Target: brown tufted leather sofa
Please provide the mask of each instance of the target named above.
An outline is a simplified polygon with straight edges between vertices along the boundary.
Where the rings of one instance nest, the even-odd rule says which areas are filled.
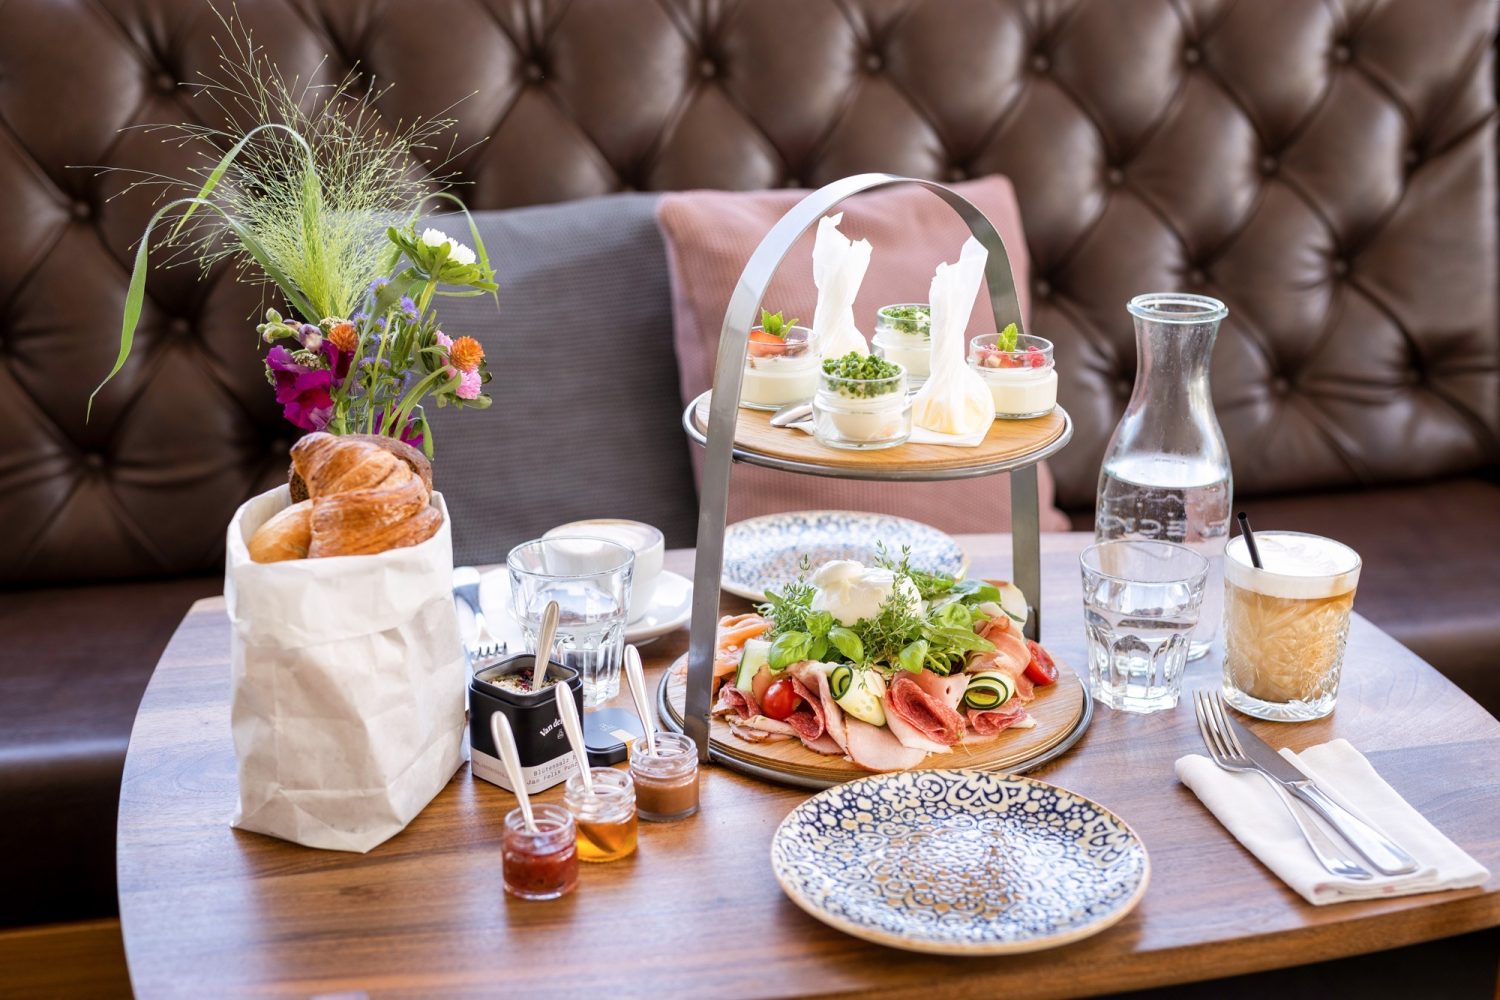
[[[1366,556],[1360,608],[1495,706],[1499,685],[1485,660],[1500,639],[1496,553],[1500,540],[1500,399],[1494,41],[1492,0],[1074,0],[388,0],[240,0],[239,9],[288,72],[310,74],[325,53],[339,72],[356,62],[393,86],[382,105],[392,119],[456,105],[463,145],[489,135],[455,162],[473,208],[503,208],[627,190],[809,186],[872,168],[946,180],[1005,173],[1019,192],[1032,260],[1034,328],[1055,340],[1076,441],[1055,462],[1060,502],[1088,526],[1098,461],[1133,380],[1134,348],[1123,302],[1138,290],[1178,288],[1220,295],[1232,308],[1215,353],[1215,398],[1233,456],[1238,494],[1260,521],[1343,536]],[[135,355],[85,424],[82,400],[113,359],[131,247],[151,210],[148,197],[114,199],[130,176],[68,168],[100,164],[180,175],[192,161],[134,125],[194,119],[202,110],[178,84],[212,68],[214,19],[200,0],[9,0],[0,4],[0,384],[0,691],[0,784],[8,787],[0,851],[22,888],[0,903],[0,923],[89,915],[113,908],[113,799],[134,704],[167,635],[192,598],[217,592],[223,526],[241,500],[281,479],[292,436],[266,391],[246,323],[260,297],[224,270],[154,269]]]

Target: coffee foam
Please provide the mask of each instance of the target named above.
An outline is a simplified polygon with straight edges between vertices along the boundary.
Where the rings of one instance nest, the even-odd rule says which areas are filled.
[[[1264,569],[1256,569],[1252,564],[1244,536],[1235,536],[1225,545],[1225,578],[1238,587],[1269,596],[1291,599],[1316,599],[1333,597],[1348,593],[1356,588],[1362,563],[1353,549],[1337,541],[1319,536],[1295,532],[1257,532],[1255,538]]]

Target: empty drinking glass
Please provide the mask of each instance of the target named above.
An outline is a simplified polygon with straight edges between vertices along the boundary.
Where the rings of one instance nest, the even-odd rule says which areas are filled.
[[[1114,709],[1145,714],[1177,706],[1192,631],[1197,624],[1209,565],[1205,557],[1183,545],[1165,541],[1117,540],[1089,545],[1081,557],[1091,694],[1100,702]]]
[[[594,708],[618,694],[628,599],[634,564],[633,549],[608,539],[575,536],[533,540],[514,547],[507,557],[514,613],[521,626],[528,649],[535,650],[542,613],[549,601],[558,601],[560,613],[556,640],[560,662],[578,669],[582,677],[585,708]]]

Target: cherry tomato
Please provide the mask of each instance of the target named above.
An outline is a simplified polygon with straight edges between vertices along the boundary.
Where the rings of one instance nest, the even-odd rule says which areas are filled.
[[[1026,644],[1031,654],[1031,658],[1025,670],[1025,676],[1037,686],[1044,686],[1054,684],[1058,677],[1058,669],[1052,657],[1035,641],[1027,640]]]
[[[777,720],[785,720],[796,710],[802,698],[797,694],[790,678],[781,678],[771,684],[761,702],[762,711],[767,717]]]

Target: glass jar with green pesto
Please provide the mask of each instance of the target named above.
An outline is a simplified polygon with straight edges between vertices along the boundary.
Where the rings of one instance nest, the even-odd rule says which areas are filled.
[[[906,367],[875,355],[863,355],[851,352],[841,357],[824,359],[819,386],[813,400],[814,432],[818,441],[832,447],[852,449],[877,449],[902,444],[910,436],[912,424]]]
[[[878,311],[872,345],[876,353],[885,359],[906,366],[911,385],[916,388],[925,382],[930,372],[931,336],[931,310],[927,303],[906,303],[882,306]]]

